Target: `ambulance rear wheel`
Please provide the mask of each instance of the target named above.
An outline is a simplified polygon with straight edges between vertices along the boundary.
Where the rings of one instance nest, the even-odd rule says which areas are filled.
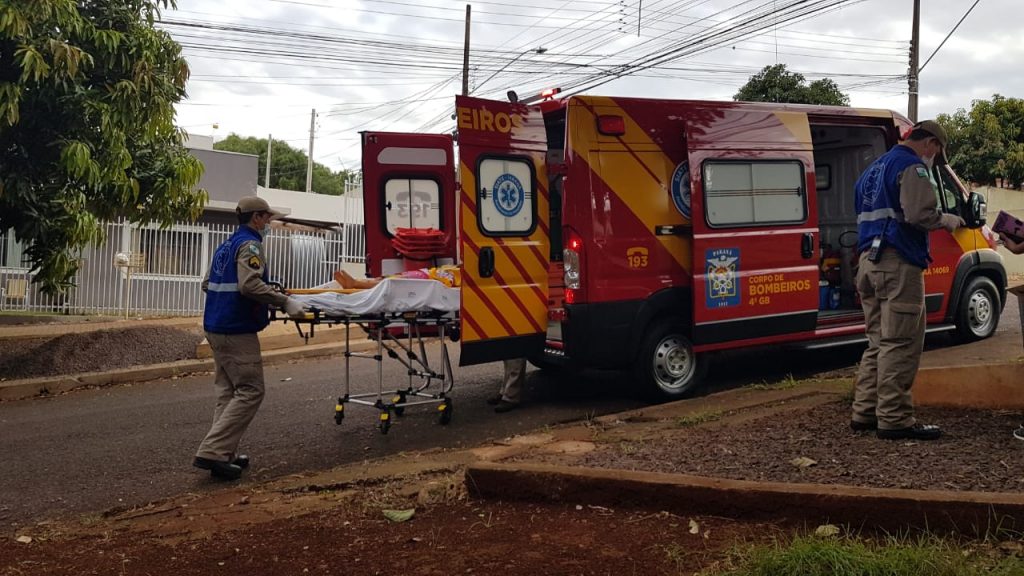
[[[653,398],[659,400],[672,400],[688,396],[696,389],[704,375],[705,363],[694,353],[692,343],[678,322],[666,322],[654,326],[644,340],[636,366],[637,376],[645,386],[647,393]]]
[[[992,335],[995,331],[998,323],[1001,306],[997,289],[995,285],[989,278],[982,276],[975,276],[968,281],[959,303],[956,316],[956,329],[958,338],[962,341],[969,342],[983,339]]]

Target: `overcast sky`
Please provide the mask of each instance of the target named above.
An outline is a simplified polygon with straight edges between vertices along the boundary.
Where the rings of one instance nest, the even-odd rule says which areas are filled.
[[[295,147],[307,147],[311,108],[318,112],[314,158],[333,168],[359,169],[359,130],[448,132],[455,93],[460,91],[465,2],[431,0],[178,0],[178,9],[164,12],[164,25],[183,45],[192,71],[187,100],[178,106],[178,123],[191,132],[223,138],[229,133],[286,140]],[[567,86],[606,77],[630,63],[635,73],[584,90],[591,94],[728,100],[754,71],[779,62],[811,79],[832,76],[850,96],[853,106],[887,108],[907,113],[906,75],[913,0],[856,0],[790,23],[784,11],[757,20],[758,34],[741,34],[735,24],[775,5],[777,10],[794,2],[787,0],[488,0],[472,3],[471,93],[501,99],[509,87],[526,96],[549,86]],[[999,94],[1024,98],[1024,3],[1020,0],[982,0],[921,73],[920,119],[970,106],[971,100]],[[975,0],[922,0],[921,49],[922,65]],[[635,65],[677,49],[680,57],[659,67],[637,70]],[[712,41],[722,45],[704,49]]]

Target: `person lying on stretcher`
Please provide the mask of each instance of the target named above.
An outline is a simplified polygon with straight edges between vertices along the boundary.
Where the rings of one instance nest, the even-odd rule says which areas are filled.
[[[389,276],[385,278],[419,279],[432,280],[438,281],[450,288],[456,288],[461,286],[461,272],[458,266],[450,265],[445,265],[440,267],[428,268],[407,271]],[[379,284],[385,277],[358,279],[343,270],[337,270],[333,275],[335,281],[344,289],[367,289],[372,288]]]

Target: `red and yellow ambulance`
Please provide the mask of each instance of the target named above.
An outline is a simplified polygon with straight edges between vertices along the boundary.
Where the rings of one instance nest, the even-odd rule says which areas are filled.
[[[865,321],[854,289],[856,233],[854,182],[866,166],[898,141],[911,123],[892,111],[778,104],[574,96],[533,105],[456,97],[457,136],[364,132],[363,161],[369,275],[378,276],[411,266],[393,247],[397,227],[441,229],[448,243],[434,261],[463,262],[461,363],[472,364],[525,355],[540,367],[631,369],[647,390],[663,398],[681,397],[701,382],[709,352],[784,343],[834,344],[863,339]],[[930,331],[954,330],[965,339],[982,339],[994,333],[1006,294],[1006,273],[991,234],[984,226],[985,206],[977,194],[969,193],[948,165],[931,169],[941,210],[962,215],[970,228],[931,233],[932,265],[925,271],[927,317]]]

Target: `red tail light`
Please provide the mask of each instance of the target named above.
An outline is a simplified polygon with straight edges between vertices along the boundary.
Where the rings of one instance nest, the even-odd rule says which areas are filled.
[[[564,298],[567,304],[574,304],[584,300],[584,287],[582,275],[584,264],[584,244],[581,237],[570,228],[566,227],[563,232],[563,236],[566,240],[563,252],[563,261],[565,293]]]

